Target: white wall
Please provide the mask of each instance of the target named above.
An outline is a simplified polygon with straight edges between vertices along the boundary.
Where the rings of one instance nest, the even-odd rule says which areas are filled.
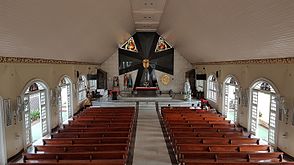
[[[36,64],[4,63],[0,63],[0,72],[1,70],[0,79],[1,84],[0,91],[0,95],[5,99],[11,99],[11,104],[12,110],[16,110],[16,98],[21,95],[23,90],[25,86],[30,80],[37,79],[41,79],[49,85],[49,94],[50,96],[50,91],[56,89],[59,83],[60,79],[63,75],[67,75],[73,82],[75,87],[74,90],[77,88],[77,82],[76,71],[80,71],[80,75],[86,75],[90,71],[94,70],[99,66],[87,65],[58,64]],[[23,143],[22,130],[23,122],[16,121],[15,123],[14,120],[12,126],[6,127],[5,134],[6,132],[7,155],[8,159],[13,156],[23,149]],[[51,113],[50,119],[51,127],[52,129],[58,125],[58,115],[57,106],[56,102],[50,102],[50,106],[49,109]],[[74,95],[73,97],[74,113],[80,108],[77,101],[77,95],[76,91],[73,91]]]
[[[167,91],[171,89],[176,92],[184,91],[183,90],[185,79],[185,72],[189,70],[193,69],[193,67],[180,53],[175,50],[174,61],[174,75],[168,75],[172,78],[170,84],[166,85],[162,84],[160,81],[161,76],[167,73],[164,73],[159,71],[155,71],[155,72],[160,90],[165,91]],[[116,52],[104,62],[101,65],[101,69],[107,72],[108,82],[108,88],[111,89],[112,85],[112,79],[114,76],[118,76],[119,72],[118,67],[118,52]],[[120,88],[123,89],[123,75],[121,75],[120,77],[119,75],[120,84]],[[135,72],[131,72],[131,73],[133,80],[134,84],[137,72],[136,70]]]
[[[287,123],[286,120],[279,122],[278,132],[278,147],[290,155],[294,156],[294,141],[290,139],[294,139],[294,126],[292,126],[292,118],[294,111],[294,64],[247,64],[249,65],[241,64],[239,65],[235,64],[231,64],[229,65],[196,65],[196,70],[208,75],[219,71],[218,83],[219,81],[222,85],[227,75],[232,75],[236,77],[242,89],[249,89],[254,81],[260,78],[265,78],[271,80],[277,89],[279,94],[285,97],[286,105],[289,110],[289,118]],[[247,128],[248,126],[248,116],[249,106],[240,106],[239,113],[239,121],[241,125]],[[217,104],[213,104],[220,112],[222,109],[222,98],[218,96]],[[288,136],[286,137],[281,136],[286,132],[288,132]]]

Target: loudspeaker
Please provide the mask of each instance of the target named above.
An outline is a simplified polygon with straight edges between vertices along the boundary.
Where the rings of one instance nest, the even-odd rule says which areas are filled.
[[[77,72],[76,70],[76,74],[77,78],[79,78],[79,74],[80,75],[78,70]]]
[[[219,75],[219,71],[216,71],[216,77],[217,79]]]

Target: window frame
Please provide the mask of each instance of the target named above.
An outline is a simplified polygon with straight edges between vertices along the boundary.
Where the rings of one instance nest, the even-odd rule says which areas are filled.
[[[215,76],[214,75],[210,75],[208,78],[207,85],[207,99],[208,99],[216,103],[217,101],[217,80]]]
[[[78,102],[80,103],[86,99],[87,97],[86,98],[87,90],[87,81],[85,77],[85,76],[82,75],[79,79],[78,82]]]

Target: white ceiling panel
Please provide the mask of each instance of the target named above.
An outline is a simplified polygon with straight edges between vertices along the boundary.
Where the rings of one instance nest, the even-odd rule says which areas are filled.
[[[84,61],[101,63],[115,52],[119,44],[127,39],[134,31],[134,25],[130,3],[125,3],[125,1],[111,0],[56,0],[24,0],[0,0],[0,56],[29,57],[80,61]]]
[[[115,52],[120,44],[124,43],[129,37],[137,31],[157,31],[187,59],[193,63],[200,62],[209,62],[235,60],[288,57],[294,57],[294,0],[128,0],[86,0],[4,0],[0,0],[0,56],[26,57],[94,62],[101,63]]]
[[[175,0],[168,0],[164,14],[163,14],[159,28],[159,33],[164,35],[175,47],[184,56],[193,63],[200,62],[207,62],[235,60],[265,58],[282,57],[294,57],[294,0],[201,0],[187,0],[183,1]]]

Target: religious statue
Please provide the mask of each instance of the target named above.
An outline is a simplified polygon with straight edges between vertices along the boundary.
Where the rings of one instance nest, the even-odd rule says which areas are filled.
[[[114,76],[113,79],[113,87],[118,87],[119,85],[119,77],[118,76]]]
[[[128,77],[126,73],[124,76],[124,88],[125,90],[128,86]]]
[[[187,78],[185,83],[184,86],[184,99],[188,101],[191,101],[191,91],[189,79]]]
[[[131,74],[129,74],[127,85],[128,88],[132,88],[133,85],[132,78]]]

